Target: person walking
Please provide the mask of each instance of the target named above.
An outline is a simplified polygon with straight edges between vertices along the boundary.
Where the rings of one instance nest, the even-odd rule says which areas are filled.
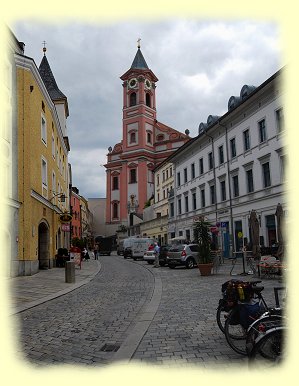
[[[157,268],[159,267],[159,260],[160,248],[157,242],[155,242],[154,252],[155,258],[155,260],[154,267]]]
[[[98,244],[95,244],[94,251],[94,259],[97,260],[98,260],[98,252],[99,248]]]

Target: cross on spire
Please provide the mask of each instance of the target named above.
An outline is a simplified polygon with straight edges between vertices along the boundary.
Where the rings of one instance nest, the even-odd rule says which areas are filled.
[[[46,47],[46,41],[43,41],[42,43],[44,46],[43,48],[44,56],[47,50]]]
[[[140,48],[141,37],[140,39],[139,37],[137,41],[138,45],[138,48]]]

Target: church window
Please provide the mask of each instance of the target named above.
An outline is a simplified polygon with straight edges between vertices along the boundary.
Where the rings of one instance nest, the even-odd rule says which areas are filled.
[[[137,103],[137,97],[135,92],[132,92],[130,95],[130,107],[133,106],[135,106]]]
[[[148,132],[147,135],[147,142],[151,144],[152,142],[152,136],[150,132]]]
[[[118,217],[118,203],[113,203],[113,219],[117,219]]]
[[[146,93],[146,106],[151,107],[151,97],[149,93]]]
[[[136,132],[131,132],[130,135],[130,143],[136,143]]]
[[[136,169],[130,169],[130,183],[137,183],[137,180]]]
[[[118,184],[118,180],[119,182],[118,176],[114,176],[113,179],[112,188],[113,190],[117,190],[119,189]]]

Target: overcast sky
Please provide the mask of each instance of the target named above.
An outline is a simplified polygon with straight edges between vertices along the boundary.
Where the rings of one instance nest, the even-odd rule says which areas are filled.
[[[107,24],[94,24],[81,22],[65,24],[49,24],[26,21],[18,22],[10,26],[18,40],[25,43],[25,55],[32,57],[39,67],[42,57],[42,41],[46,41],[47,57],[59,88],[68,98],[70,115],[67,121],[68,134],[71,148],[68,161],[72,164],[73,183],[79,190],[80,194],[87,198],[106,197],[106,176],[104,166],[108,147],[120,142],[122,138],[122,82],[120,78],[130,67],[137,51],[137,39],[141,37],[141,50],[148,66],[158,78],[156,93],[157,107],[157,120],[182,132],[189,128],[191,137],[197,136],[199,122],[206,122],[208,115],[223,115],[227,110],[227,103],[230,95],[239,95],[241,88],[245,84],[258,86],[283,66],[279,25],[265,21],[243,20],[233,22],[223,21],[209,21],[176,18],[172,20],[141,23],[131,21]]]

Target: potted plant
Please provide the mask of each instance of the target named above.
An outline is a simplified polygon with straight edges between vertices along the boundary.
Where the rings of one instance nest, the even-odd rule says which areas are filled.
[[[198,265],[200,272],[202,276],[206,276],[210,275],[212,270],[213,264],[211,254],[211,237],[209,232],[209,228],[210,224],[207,221],[201,220],[196,222],[194,228],[194,237],[199,246],[198,261]]]

